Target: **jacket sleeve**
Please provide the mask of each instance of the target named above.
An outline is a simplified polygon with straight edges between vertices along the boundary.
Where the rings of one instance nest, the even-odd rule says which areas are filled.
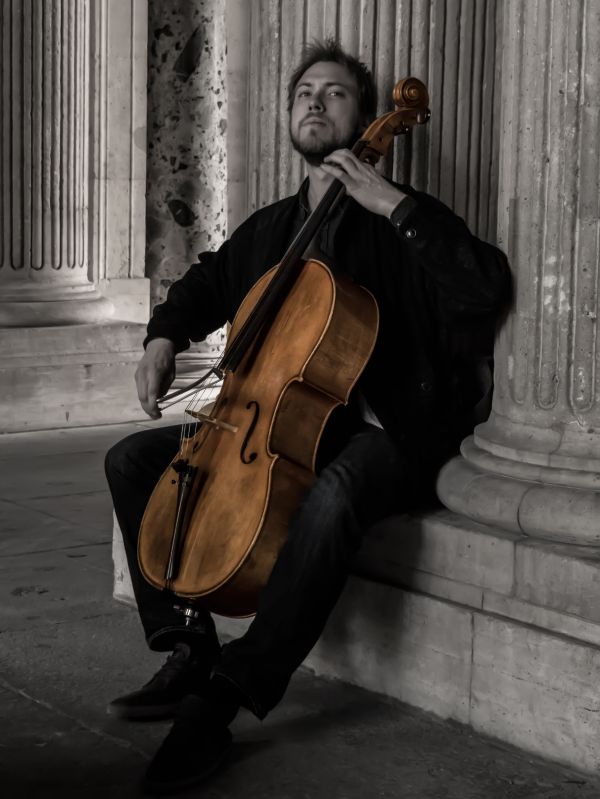
[[[238,256],[249,234],[248,224],[244,223],[216,252],[203,252],[198,257],[198,262],[191,265],[187,272],[169,288],[165,301],[155,307],[148,325],[144,348],[152,338],[163,337],[174,342],[177,353],[190,347],[190,341],[200,341],[232,319],[242,290],[243,277],[241,273],[244,261]]]
[[[391,221],[409,260],[425,273],[426,280],[436,293],[439,313],[449,321],[461,317],[497,316],[507,305],[511,297],[511,274],[506,257],[498,248],[479,239],[470,233],[464,221],[442,203],[430,196],[401,186],[402,190],[410,193],[392,214]]]
[[[165,301],[155,307],[147,327],[147,336],[144,342],[144,348],[151,339],[160,337],[169,339],[174,342],[177,353],[190,347],[190,340],[199,341],[224,324],[227,319],[227,261],[228,241],[216,252],[200,253],[198,262],[192,265],[182,278],[173,283],[169,289]]]

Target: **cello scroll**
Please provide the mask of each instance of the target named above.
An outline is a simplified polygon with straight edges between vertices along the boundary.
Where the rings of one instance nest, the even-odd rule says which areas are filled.
[[[429,98],[427,89],[421,81],[413,77],[408,77],[397,82],[393,91],[393,99],[396,109],[376,119],[366,130],[357,144],[360,152],[354,152],[360,160],[373,166],[378,162],[380,158],[386,156],[395,136],[407,133],[414,126],[418,124],[424,124],[430,119]]]

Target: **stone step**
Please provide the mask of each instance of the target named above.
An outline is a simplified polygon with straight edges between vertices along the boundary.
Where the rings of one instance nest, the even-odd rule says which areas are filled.
[[[541,541],[479,524],[444,509],[424,514],[400,516],[387,519],[371,531],[365,541],[356,563],[357,573],[368,578],[407,588],[471,607],[481,609],[600,645],[600,549]]]
[[[470,522],[444,509],[421,515],[394,517],[372,529],[357,557],[355,570],[320,640],[304,663],[318,674],[335,677],[472,726],[478,730],[545,757],[589,771],[598,769],[600,728],[600,625],[593,599],[598,573],[598,552],[592,549],[544,543]],[[115,593],[122,598],[132,598],[118,536],[115,540]],[[251,620],[217,618],[217,630],[226,638],[241,636]]]
[[[471,725],[473,729],[561,763],[597,774],[600,758],[598,743],[600,739],[600,647],[511,619],[428,595],[352,576],[322,636],[304,664],[318,675],[332,677],[397,699],[447,718]],[[217,628],[224,639],[241,635],[250,621],[218,618]]]
[[[598,744],[600,737],[600,647],[481,610],[476,610],[430,596],[358,578],[352,578],[322,637],[306,662],[318,674],[326,674],[392,696],[440,715],[469,724],[475,729],[530,751],[596,773],[600,759]]]

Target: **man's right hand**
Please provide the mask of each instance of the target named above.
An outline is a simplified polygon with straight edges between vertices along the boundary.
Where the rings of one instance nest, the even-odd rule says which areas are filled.
[[[139,363],[135,373],[135,379],[139,398],[142,408],[151,418],[156,419],[161,418],[161,413],[158,407],[158,399],[166,394],[175,377],[175,345],[171,340],[163,338],[156,338],[147,343],[145,352]]]

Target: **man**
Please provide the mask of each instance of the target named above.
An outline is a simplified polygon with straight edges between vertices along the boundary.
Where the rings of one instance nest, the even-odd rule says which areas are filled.
[[[350,402],[327,428],[320,450],[318,476],[295,515],[252,624],[244,636],[220,649],[210,614],[202,613],[187,627],[173,609],[173,600],[144,582],[137,565],[136,540],[140,521],[152,488],[179,448],[179,427],[137,433],[115,446],[107,456],[107,474],[123,534],[141,619],[149,646],[156,651],[173,651],[165,665],[146,686],[111,703],[109,711],[122,718],[163,718],[175,714],[174,726],[149,767],[146,780],[150,789],[169,793],[204,780],[225,758],[231,739],[228,727],[242,705],[261,719],[281,700],[292,674],[315,644],[341,591],[364,533],[376,520],[431,496],[435,474],[472,425],[472,410],[478,398],[472,365],[456,343],[488,335],[509,294],[509,271],[503,254],[472,236],[462,221],[434,198],[388,181],[359,161],[348,150],[375,114],[375,89],[367,68],[332,42],[310,47],[289,83],[290,134],[294,147],[306,161],[308,178],[297,194],[253,214],[216,253],[205,253],[170,290],[166,302],[154,310],[136,379],[141,405],[153,419],[160,415],[157,402],[174,378],[174,355],[232,318],[241,301],[258,277],[278,262],[290,241],[335,177],[346,186],[346,198],[329,218],[311,252],[372,291],[380,308],[380,330],[375,350]]]

